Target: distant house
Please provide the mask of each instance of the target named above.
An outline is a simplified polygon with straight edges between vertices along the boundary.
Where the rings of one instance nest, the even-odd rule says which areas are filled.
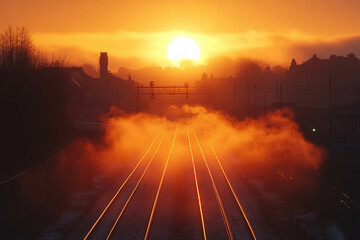
[[[68,95],[68,102],[67,106],[69,117],[73,120],[98,121],[100,114],[108,112],[111,106],[114,106],[126,111],[136,111],[136,87],[140,85],[131,78],[125,80],[115,76],[108,71],[108,66],[107,53],[101,53],[100,58],[100,78],[94,78],[86,74],[81,67],[67,67],[61,68],[67,73],[68,77],[67,89]]]
[[[284,94],[287,101],[295,103],[300,106],[325,107],[325,108],[329,106],[329,79],[331,83],[331,100],[333,105],[342,105],[351,104],[356,100],[360,98],[360,60],[353,54],[349,54],[347,57],[331,55],[329,59],[320,59],[315,55],[310,59],[299,65],[293,60],[289,69],[287,79],[284,86]]]

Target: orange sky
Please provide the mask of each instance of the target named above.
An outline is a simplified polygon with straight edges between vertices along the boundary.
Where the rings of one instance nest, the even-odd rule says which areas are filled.
[[[148,65],[169,65],[166,54],[167,45],[176,36],[188,36],[195,40],[201,48],[201,64],[206,64],[207,59],[219,56],[260,58],[272,64],[287,64],[293,56],[302,62],[316,52],[321,57],[327,57],[331,54],[346,54],[350,52],[360,55],[360,1],[356,0],[339,1],[335,0],[307,0],[303,1],[257,0],[250,1],[240,0],[199,0],[195,1],[185,0],[180,1],[162,0],[143,1],[135,0],[123,1],[105,0],[101,1],[87,0],[72,1],[68,0],[13,0],[0,3],[0,29],[5,29],[7,25],[24,25],[29,28],[37,45],[45,50],[67,52],[73,64],[88,63],[96,65],[99,51],[108,51],[110,57],[110,68],[116,71],[119,65],[136,68]]]

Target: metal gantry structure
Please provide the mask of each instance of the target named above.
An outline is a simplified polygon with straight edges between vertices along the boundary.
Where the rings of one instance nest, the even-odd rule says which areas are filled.
[[[151,99],[155,99],[156,94],[157,95],[185,95],[186,100],[188,100],[189,96],[189,86],[187,82],[184,83],[184,86],[174,86],[176,85],[170,86],[155,86],[155,85],[154,81],[150,81],[150,86],[138,86],[137,89],[137,107],[139,111],[139,97],[142,96],[150,96]]]
[[[189,91],[189,86],[187,82],[182,86],[155,86],[153,81],[151,81],[149,86],[138,86],[137,89],[137,96],[146,95],[152,97],[150,98],[155,98],[156,95],[179,95],[183,94],[186,95],[186,99],[188,99]]]

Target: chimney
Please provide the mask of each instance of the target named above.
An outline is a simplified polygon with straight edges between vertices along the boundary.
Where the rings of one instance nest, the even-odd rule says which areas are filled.
[[[99,64],[100,62],[100,78],[106,78],[106,77],[108,74],[108,59],[107,52],[101,52],[100,55]]]

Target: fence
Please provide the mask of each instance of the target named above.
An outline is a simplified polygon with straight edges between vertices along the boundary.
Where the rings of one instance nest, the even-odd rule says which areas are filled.
[[[80,149],[72,150],[65,150],[51,157],[50,159],[0,183],[0,235],[6,239],[12,238],[16,235],[23,234],[27,236],[33,236],[47,223],[55,219],[66,205],[69,195],[81,189],[91,185],[93,177],[95,173],[93,161]]]

